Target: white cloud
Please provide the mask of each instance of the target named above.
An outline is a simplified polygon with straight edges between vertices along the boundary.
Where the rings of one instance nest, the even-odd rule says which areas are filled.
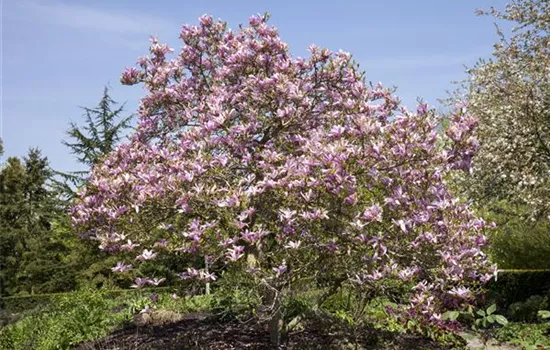
[[[133,13],[125,11],[124,13],[66,2],[52,1],[45,1],[23,0],[18,3],[19,8],[24,14],[24,19],[61,25],[75,29],[104,34],[110,34],[128,39],[133,37],[140,36],[153,35],[164,36],[168,35],[173,36],[177,31],[178,26],[168,21],[152,16]]]

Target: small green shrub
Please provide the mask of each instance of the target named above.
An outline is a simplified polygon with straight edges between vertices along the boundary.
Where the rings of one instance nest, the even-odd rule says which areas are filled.
[[[479,309],[475,312],[475,318],[473,326],[474,330],[486,329],[493,326],[500,325],[506,325],[509,321],[503,316],[495,313],[497,309],[496,304],[493,304],[486,309],[487,310]],[[470,314],[473,316],[473,313]]]
[[[531,214],[527,208],[510,206],[506,201],[496,203],[491,204],[492,208],[485,213],[484,218],[497,224],[497,229],[493,231],[490,239],[491,243],[490,250],[490,254],[499,267],[505,269],[550,269],[550,236],[548,233],[550,230],[550,225],[544,220],[532,222],[524,219]]]
[[[343,289],[325,301],[323,308],[338,318],[351,324],[358,325],[370,325],[377,329],[392,332],[404,332],[405,328],[394,312],[398,308],[397,304],[391,301],[386,297],[382,297],[371,299],[363,298],[352,291]]]
[[[538,312],[542,310],[548,309],[550,306],[549,298],[546,296],[537,296],[530,296],[526,301],[522,302],[518,302],[511,304],[508,308],[508,314],[511,319],[515,321],[522,322],[533,322],[537,321]]]
[[[127,314],[113,311],[116,304],[114,300],[106,298],[105,293],[94,291],[86,291],[65,295],[51,305],[40,314],[30,315],[0,330],[0,349],[22,350],[33,349],[39,350],[60,349],[67,349],[77,344],[105,336],[115,327],[128,319]]]
[[[550,295],[550,271],[512,271],[500,272],[496,281],[492,281],[488,286],[488,299],[504,307],[508,307],[514,303],[526,301],[530,297],[536,295],[542,296],[546,295]]]
[[[526,350],[533,350],[550,348],[550,323],[535,324],[515,323],[510,323],[495,332],[495,337],[500,341],[507,342],[511,344],[520,346]]]

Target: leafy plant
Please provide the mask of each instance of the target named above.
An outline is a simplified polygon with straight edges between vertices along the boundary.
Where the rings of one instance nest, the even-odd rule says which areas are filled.
[[[526,350],[537,350],[550,348],[550,323],[545,323],[537,324],[515,323],[509,323],[496,331],[494,334],[497,339],[511,344],[520,346]]]
[[[39,314],[33,314],[5,327],[0,330],[0,349],[6,349],[21,350],[34,349],[38,350],[67,349],[82,342],[96,339],[105,336],[117,326],[128,320],[128,316],[122,312],[113,312],[113,307],[118,303],[114,300],[106,297],[104,293],[93,291],[84,291],[61,297]]]
[[[445,312],[442,316],[442,320],[455,321],[472,322],[472,329],[478,331],[490,328],[498,324],[503,326],[507,324],[508,320],[503,315],[495,314],[497,309],[496,304],[492,304],[485,310],[482,309],[474,310],[472,306],[468,306],[467,311],[459,311],[453,310]]]
[[[518,302],[511,304],[508,308],[508,314],[512,320],[517,321],[530,322],[534,322],[537,320],[538,312],[541,310],[547,309],[550,305],[548,298],[549,297],[536,295],[530,297],[526,300],[522,302]]]
[[[486,329],[494,325],[498,324],[502,325],[506,325],[508,322],[506,318],[503,315],[495,314],[496,308],[496,304],[493,304],[485,310],[479,309],[475,311],[475,319],[473,325],[473,329],[478,330],[484,328]]]

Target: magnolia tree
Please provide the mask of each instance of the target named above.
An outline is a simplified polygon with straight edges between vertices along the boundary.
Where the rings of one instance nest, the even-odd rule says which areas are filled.
[[[492,277],[494,270],[481,250],[486,243],[484,221],[477,218],[447,190],[445,179],[450,172],[468,168],[478,144],[472,135],[476,120],[459,106],[445,135],[438,128],[438,119],[422,104],[412,113],[398,107],[398,100],[380,85],[369,86],[347,52],[334,53],[311,45],[309,59],[293,57],[265,16],[252,17],[247,28],[229,31],[224,23],[203,15],[198,26],[184,25],[180,35],[184,47],[173,59],[166,58],[173,50],[153,39],[149,56],[138,59],[139,67],[127,69],[121,77],[124,84],[142,84],[149,92],[141,101],[139,126],[130,141],[113,152],[96,168],[71,213],[75,227],[99,240],[102,248],[125,258],[113,270],[124,272],[145,261],[158,259],[164,254],[191,255],[195,264],[181,267],[181,279],[196,279],[206,282],[234,274],[243,275],[256,286],[269,313],[272,341],[279,342],[285,296],[307,285],[334,291],[343,284],[352,285],[367,296],[383,292],[375,287],[380,281],[401,280],[413,287],[401,312],[427,322],[439,322],[441,312],[471,298],[479,285]],[[137,276],[135,287],[160,284],[165,276]]]
[[[479,117],[479,136],[481,148],[476,158],[473,176],[467,186],[470,190],[470,196],[483,205],[493,200],[505,199],[509,202],[525,208],[535,217],[550,217],[550,39],[548,35],[550,31],[550,3],[546,0],[517,0],[511,2],[503,12],[493,9],[489,13],[498,19],[510,21],[516,24],[509,39],[500,32],[501,40],[496,44],[492,59],[480,63],[470,70],[470,77],[468,98],[471,110]]]

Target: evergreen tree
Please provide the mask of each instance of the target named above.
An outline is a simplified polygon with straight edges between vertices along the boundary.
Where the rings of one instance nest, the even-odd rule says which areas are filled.
[[[64,216],[64,207],[60,205],[50,185],[53,173],[49,166],[47,158],[42,156],[39,150],[33,148],[24,159],[26,174],[23,188],[26,208],[24,212],[26,216],[26,241],[27,249],[23,252],[21,264],[17,275],[18,289],[29,292],[51,292],[65,290],[71,288],[63,286],[68,282],[71,286],[71,278],[65,278],[64,273],[70,267],[63,263],[62,258],[68,252],[67,241],[70,237],[57,237],[52,224]]]
[[[15,277],[21,261],[21,257],[26,245],[25,239],[25,226],[24,219],[25,197],[23,189],[26,175],[24,166],[18,158],[12,157],[6,161],[5,167],[0,172],[0,295],[4,296],[12,293],[16,287],[16,282]]]
[[[68,252],[71,237],[67,235],[59,235],[54,229],[54,224],[66,217],[64,207],[60,205],[55,193],[50,186],[53,173],[47,160],[38,149],[31,149],[23,161],[17,158],[9,158],[6,165],[0,173],[0,261],[1,294],[6,295],[18,293],[53,292],[71,289],[74,287],[75,273],[63,259]]]
[[[70,138],[61,142],[70,149],[80,163],[88,167],[91,167],[96,164],[107,154],[112,151],[120,140],[124,131],[130,127],[132,116],[122,116],[124,105],[117,107],[118,103],[111,98],[108,87],[105,87],[99,104],[95,108],[81,107],[84,111],[84,125],[80,126],[72,121],[66,133]],[[86,170],[67,173],[57,173],[63,177],[64,182],[58,184],[58,186],[64,194],[70,198],[74,197],[74,186],[78,187],[82,185],[89,171]]]
[[[73,122],[67,132],[69,139],[62,142],[69,148],[80,164],[90,168],[101,162],[102,158],[114,149],[123,136],[124,131],[130,128],[132,115],[123,116],[124,104],[120,105],[111,98],[108,87],[104,87],[102,97],[97,106],[93,108],[83,107],[84,115],[84,124],[80,126]],[[78,261],[77,278],[79,286],[104,286],[112,283],[111,278],[113,277],[111,269],[113,262],[111,257],[100,251],[96,245],[85,242],[73,236],[74,240],[71,244],[71,253],[65,257],[69,261]],[[75,194],[74,188],[83,185],[90,170],[89,169],[68,173],[58,173],[66,180],[58,187],[65,196],[72,200]],[[67,233],[71,233],[70,221],[66,218],[59,222],[58,229]]]

